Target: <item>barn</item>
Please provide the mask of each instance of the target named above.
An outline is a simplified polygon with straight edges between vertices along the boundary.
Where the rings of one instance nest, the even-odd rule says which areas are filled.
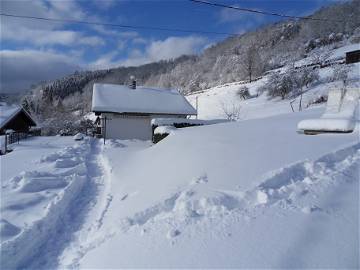
[[[20,106],[16,105],[8,105],[4,103],[0,103],[0,135],[6,134],[6,130],[11,130],[17,133],[28,133],[31,127],[37,126],[34,120],[26,110]]]
[[[127,139],[152,140],[152,131],[151,120],[157,118],[186,118],[192,115],[196,115],[196,111],[186,99],[176,90],[153,88],[141,86],[137,86],[134,80],[131,86],[110,84],[101,84],[97,83],[93,85],[92,106],[92,111],[99,117],[100,131],[102,137],[112,139]]]

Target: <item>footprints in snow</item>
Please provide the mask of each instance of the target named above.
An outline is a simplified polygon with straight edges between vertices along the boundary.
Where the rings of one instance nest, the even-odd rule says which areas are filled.
[[[315,191],[332,184],[337,184],[340,180],[336,176],[343,173],[351,166],[358,163],[360,159],[360,143],[333,153],[328,154],[317,160],[312,162],[308,161],[300,162],[274,172],[270,175],[258,186],[251,190],[244,192],[213,190],[206,185],[209,177],[205,174],[191,181],[188,187],[182,191],[174,194],[160,203],[141,212],[135,214],[134,216],[123,221],[123,229],[127,230],[134,226],[141,226],[149,223],[150,227],[152,223],[161,220],[174,224],[166,236],[169,240],[181,234],[181,232],[176,224],[187,224],[205,218],[211,219],[220,216],[229,214],[234,211],[245,213],[246,216],[257,208],[262,207],[269,207],[273,205],[277,205],[283,208],[296,210],[304,214],[309,214],[323,210],[315,205],[301,205],[300,200],[306,196],[313,196]],[[123,199],[127,199],[125,195]]]
[[[52,199],[58,196],[58,193],[69,185],[73,181],[86,174],[86,166],[84,163],[85,157],[89,151],[88,142],[83,142],[71,147],[67,147],[61,151],[42,157],[40,163],[45,165],[49,165],[54,168],[43,172],[38,170],[23,172],[9,180],[9,184],[1,187],[10,189],[9,193],[15,196],[9,196],[2,201],[1,210],[9,212],[17,211],[19,216],[22,211],[32,212],[31,208],[39,207],[47,208]],[[12,238],[19,234],[23,230],[19,228],[15,231],[16,226],[12,225],[9,221],[3,218],[1,221],[0,231],[2,241]],[[6,216],[6,212],[3,212],[3,216]]]

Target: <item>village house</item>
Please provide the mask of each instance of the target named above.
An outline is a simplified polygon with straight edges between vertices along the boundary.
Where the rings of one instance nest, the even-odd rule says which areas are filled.
[[[29,133],[30,128],[36,126],[36,122],[26,110],[20,106],[16,105],[7,105],[4,103],[0,103],[0,135],[4,135],[8,129],[17,133]]]
[[[92,111],[98,116],[101,135],[102,137],[112,139],[130,139],[151,140],[153,133],[151,121],[156,118],[181,118],[185,119],[189,116],[198,114],[191,104],[176,90],[160,89],[141,86],[137,86],[135,80],[133,80],[131,86],[110,84],[94,84],[93,88],[92,103]]]

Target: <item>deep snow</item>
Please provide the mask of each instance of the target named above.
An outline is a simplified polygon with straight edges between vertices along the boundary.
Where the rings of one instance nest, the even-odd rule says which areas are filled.
[[[223,106],[240,106],[239,121],[173,130],[170,135],[156,145],[141,141],[107,140],[104,146],[101,140],[86,138],[77,142],[71,137],[48,137],[32,138],[11,146],[15,151],[0,157],[1,173],[1,216],[0,225],[1,247],[1,268],[60,269],[161,268],[359,268],[359,179],[360,163],[359,114],[357,114],[355,132],[348,134],[325,134],[310,136],[297,133],[297,124],[304,119],[319,118],[325,111],[324,105],[312,105],[301,112],[291,112],[289,101],[269,100],[265,94],[256,97],[258,87],[266,81],[266,77],[255,82],[227,84],[188,96],[188,100],[194,105],[198,95],[200,119],[224,118]],[[330,68],[320,69],[321,83],[310,87],[304,95],[304,107],[333,87],[341,87],[341,82],[329,82]],[[242,101],[235,95],[240,84],[246,84],[253,98]],[[350,87],[359,87],[359,64],[355,64],[350,74]]]
[[[104,217],[101,228],[91,237],[66,249],[61,259],[61,267],[99,268],[198,267],[286,267],[342,267],[359,267],[358,253],[358,187],[359,153],[358,134],[307,136],[296,133],[296,124],[300,119],[320,115],[322,108],[301,113],[287,114],[269,118],[177,130],[156,146],[135,148],[125,144],[105,148],[104,155],[108,163],[111,182],[111,202]]]

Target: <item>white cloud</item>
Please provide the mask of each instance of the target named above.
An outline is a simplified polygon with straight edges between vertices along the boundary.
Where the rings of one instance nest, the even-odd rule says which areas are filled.
[[[27,89],[29,88],[31,84],[41,81],[54,79],[64,75],[69,74],[81,68],[77,63],[81,62],[73,55],[64,55],[49,51],[27,50],[20,50],[16,51],[10,50],[0,50],[1,69],[0,80],[1,81],[0,86],[1,92],[14,92]]]
[[[76,31],[66,30],[55,30],[33,29],[28,29],[23,27],[19,27],[15,28],[10,25],[8,25],[2,29],[1,35],[1,39],[14,41],[21,42],[26,42],[27,44],[31,44],[39,46],[48,45],[65,45],[63,46],[81,45],[98,46],[104,44],[104,41],[100,37],[96,36],[88,36]]]
[[[170,37],[164,40],[158,40],[150,42],[143,51],[137,48],[131,50],[127,59],[118,59],[118,51],[114,51],[101,56],[95,61],[89,64],[89,69],[102,69],[120,66],[137,66],[155,61],[171,59],[178,57],[182,55],[199,53],[201,51],[206,47],[208,42],[206,38],[195,36],[188,36],[186,37]]]
[[[218,23],[237,23],[241,29],[236,33],[243,33],[243,32],[255,27],[264,22],[265,22],[265,16],[258,14],[242,12],[236,10],[225,8],[223,8],[219,13],[218,17],[219,19]]]
[[[202,37],[194,36],[190,36],[186,37],[170,37],[164,40],[153,41],[146,47],[144,52],[139,54],[138,51],[132,53],[123,63],[124,66],[134,66],[156,61],[176,58],[182,55],[199,53],[207,44],[207,39]]]
[[[206,39],[201,37],[193,36],[187,37],[170,37],[162,41],[156,41],[151,43],[146,52],[150,59],[155,60],[168,59],[175,58],[182,55],[187,54],[192,54],[197,52],[206,44]]]
[[[62,23],[52,23],[36,20],[11,18],[2,16],[1,21],[2,26],[0,39],[4,40],[20,42],[26,42],[27,45],[31,44],[36,46],[53,45],[63,45],[67,46],[76,45],[83,45],[96,46],[103,45],[104,41],[99,36],[89,36],[79,31],[67,30],[60,29],[65,25]],[[50,1],[39,0],[35,1],[2,1],[1,6],[1,11],[6,13],[44,17],[54,18],[81,19],[85,19],[86,15],[75,1]]]
[[[120,65],[120,62],[118,61],[114,61],[115,56],[116,58],[117,52],[118,51],[114,51],[103,55],[100,57],[95,61],[89,64],[88,63],[88,68],[93,70],[102,69],[106,69],[118,66]]]

